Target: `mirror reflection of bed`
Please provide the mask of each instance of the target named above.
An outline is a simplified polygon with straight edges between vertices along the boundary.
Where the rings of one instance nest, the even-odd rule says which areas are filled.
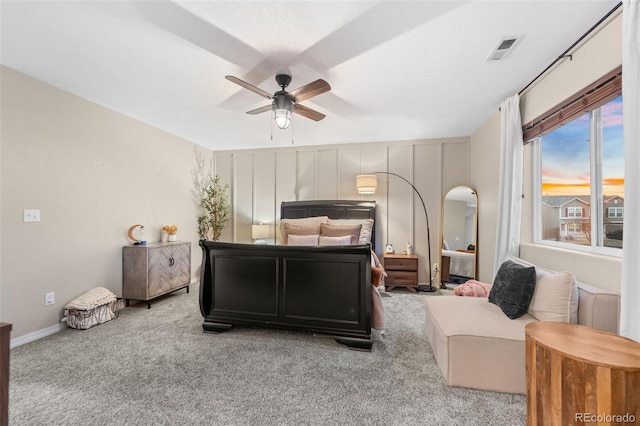
[[[447,193],[443,201],[441,240],[441,284],[449,288],[453,288],[458,285],[476,277],[477,263],[476,255],[477,249],[477,194],[472,188],[461,186],[452,189]]]

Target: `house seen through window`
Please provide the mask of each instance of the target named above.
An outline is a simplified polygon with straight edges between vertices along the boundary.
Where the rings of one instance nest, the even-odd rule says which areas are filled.
[[[538,145],[538,183],[540,198],[538,202],[539,231],[538,240],[558,242],[571,245],[614,248],[623,248],[624,196],[624,156],[622,112],[622,96],[618,97],[540,137],[535,141]]]

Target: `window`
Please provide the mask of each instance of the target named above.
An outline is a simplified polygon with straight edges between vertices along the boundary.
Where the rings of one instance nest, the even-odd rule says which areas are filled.
[[[568,212],[567,216],[570,217],[582,217],[582,207],[569,207],[567,208]]]
[[[609,207],[608,210],[608,217],[611,218],[623,218],[623,208],[621,207]]]
[[[538,192],[536,205],[537,237],[538,242],[584,250],[588,250],[612,254],[622,247],[623,236],[622,232],[624,203],[624,155],[622,113],[622,97],[618,96],[592,109],[573,116],[571,120],[541,134],[534,139],[536,156],[536,187]]]

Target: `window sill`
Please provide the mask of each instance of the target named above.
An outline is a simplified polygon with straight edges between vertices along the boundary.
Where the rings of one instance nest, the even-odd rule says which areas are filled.
[[[540,240],[532,242],[532,244],[560,249],[566,251],[576,252],[621,259],[623,253],[622,249],[617,248],[588,246],[557,241],[545,240]]]

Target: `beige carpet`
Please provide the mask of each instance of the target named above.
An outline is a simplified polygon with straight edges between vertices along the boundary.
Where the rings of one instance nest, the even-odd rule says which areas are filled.
[[[455,388],[446,385],[424,334],[423,300],[427,297],[438,297],[442,292],[413,294],[398,288],[383,298],[387,320],[386,338],[375,341],[372,353],[353,351],[329,338],[298,332],[238,327],[220,335],[202,334],[197,284],[188,295],[181,291],[155,302],[149,311],[144,303],[126,308],[117,319],[84,331],[70,329],[11,350],[10,403],[10,425],[331,425],[525,425],[526,405],[524,396]]]

